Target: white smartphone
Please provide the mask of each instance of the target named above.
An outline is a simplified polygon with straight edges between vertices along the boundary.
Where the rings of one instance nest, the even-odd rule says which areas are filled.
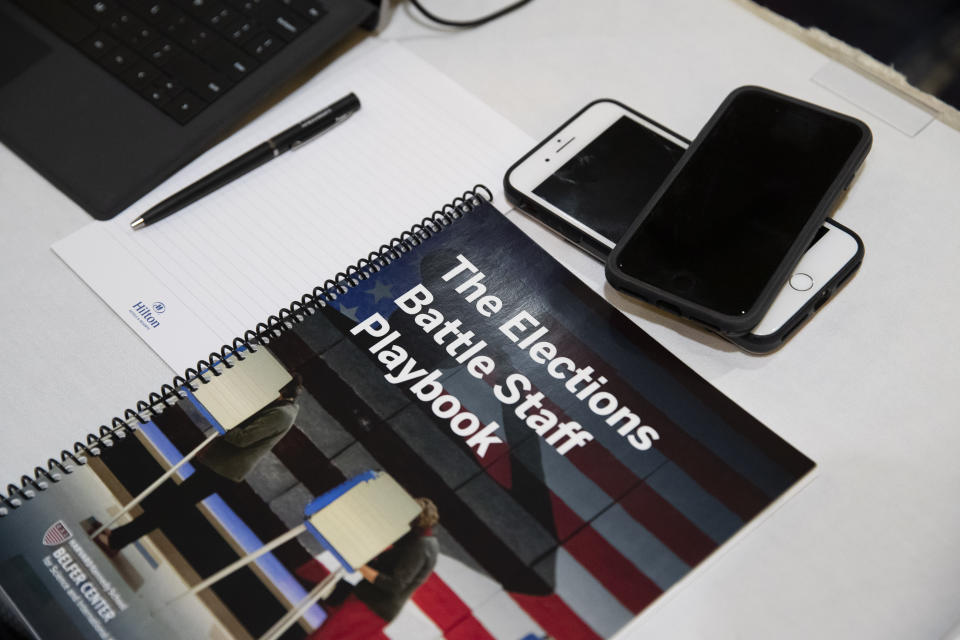
[[[807,320],[822,307],[838,288],[856,272],[862,262],[864,251],[863,243],[856,233],[829,218],[820,228],[793,271],[787,283],[778,293],[758,324],[745,334],[737,336],[720,335],[747,351],[755,353],[768,353],[778,348]]]
[[[605,259],[620,237],[661,184],[688,146],[687,140],[626,106],[611,100],[599,100],[588,105],[509,169],[504,180],[508,198],[571,241],[601,260]]]
[[[600,260],[604,260],[682,155],[689,143],[685,138],[619,102],[604,99],[590,103],[512,166],[503,178],[507,197],[522,210],[537,218],[568,240]],[[821,228],[785,285],[760,321],[751,332],[737,336],[721,335],[749,352],[766,353],[777,348],[822,305],[843,282],[856,271],[863,257],[863,244],[855,233],[829,220]]]

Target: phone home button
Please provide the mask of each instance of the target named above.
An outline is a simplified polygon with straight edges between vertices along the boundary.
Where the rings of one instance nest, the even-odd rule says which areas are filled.
[[[813,278],[806,273],[798,272],[792,276],[789,282],[790,287],[798,291],[808,291],[814,286]]]

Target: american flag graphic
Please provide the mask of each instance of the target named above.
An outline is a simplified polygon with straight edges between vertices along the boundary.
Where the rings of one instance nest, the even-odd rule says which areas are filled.
[[[434,570],[378,639],[523,640],[530,637],[579,640],[611,637],[810,470],[814,464],[697,375],[559,265],[491,207],[485,205],[351,288],[321,311],[270,341],[268,348],[287,369],[303,376],[300,411],[293,428],[234,490],[222,492],[223,504],[260,540],[270,540],[302,521],[303,505],[358,472],[382,468],[413,495],[429,497],[439,508],[440,557]],[[657,428],[661,436],[648,451],[632,448],[528,352],[505,338],[499,327],[521,308],[539,319],[560,355],[605,377],[603,389]],[[480,456],[407,387],[385,381],[385,362],[369,351],[374,339],[350,331],[373,313],[380,313],[401,336],[396,342],[425,370],[442,370],[441,385],[484,425],[497,422],[503,442]],[[398,310],[395,299],[420,282],[436,295],[433,305],[447,319],[459,318],[497,364],[492,374],[479,378],[464,369],[412,316]],[[513,407],[497,400],[491,390],[512,372],[522,373],[543,397],[543,410],[589,429],[596,439],[561,456]],[[217,595],[241,623],[257,636],[287,610],[251,571],[243,588],[222,589]],[[215,529],[197,520],[165,524],[166,531],[190,565],[219,569],[233,552]],[[442,278],[462,253],[485,274],[486,293],[502,297],[503,313],[485,318]],[[274,551],[279,568],[296,576],[307,590],[328,572],[318,559],[324,552],[299,539]],[[199,430],[187,402],[156,416],[156,426],[182,452],[195,446]],[[119,478],[135,477],[150,456],[110,450],[102,457]],[[291,629],[292,637],[307,635],[304,629]]]
[[[73,537],[71,532],[62,520],[58,520],[49,527],[43,535],[42,542],[45,546],[59,546]]]
[[[344,453],[324,452],[331,467],[350,467],[346,458],[361,456],[390,473],[411,491],[428,495],[440,506],[444,560],[414,596],[404,626],[448,638],[520,638],[527,631],[559,638],[608,638],[695,566],[812,467],[811,462],[706,383],[534,247],[495,212],[476,212],[339,298],[323,314],[346,338],[322,349],[304,349],[308,330],[271,344],[271,350],[288,365],[303,371],[306,387],[342,430]],[[398,343],[415,355],[419,367],[442,369],[444,389],[463,400],[463,409],[501,425],[505,445],[481,460],[405,390],[382,383],[382,365],[366,349],[372,340],[347,334],[352,325],[377,312],[403,335]],[[606,376],[605,388],[659,428],[661,437],[651,451],[637,452],[588,411],[524,351],[506,342],[497,327],[519,309],[528,310],[550,329],[549,340],[578,364],[590,364]],[[487,344],[500,370],[480,381],[456,365],[412,317],[398,311],[393,299],[419,282],[428,287],[445,319],[457,318]],[[596,441],[560,457],[507,407],[494,400],[490,387],[510,371],[523,372],[547,398],[543,405],[558,416],[588,424]],[[487,291],[502,298],[504,313],[485,322],[439,276],[456,264],[456,255],[463,254],[484,272]],[[415,624],[411,611],[431,624]],[[415,637],[388,631],[385,637]]]

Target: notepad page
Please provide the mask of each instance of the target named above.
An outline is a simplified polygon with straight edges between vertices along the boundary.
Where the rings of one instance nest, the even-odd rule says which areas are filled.
[[[505,169],[531,145],[530,138],[458,84],[398,44],[371,38],[345,55],[244,128],[194,161],[150,194],[111,221],[94,222],[53,245],[53,250],[133,329],[176,371],[182,371],[351,265],[477,183],[487,184],[497,194]],[[152,205],[352,91],[357,94],[363,107],[348,120],[297,150],[286,153],[157,224],[133,232],[128,225]]]

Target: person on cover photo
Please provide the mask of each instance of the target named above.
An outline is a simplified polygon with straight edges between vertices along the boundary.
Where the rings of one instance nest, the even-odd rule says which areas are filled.
[[[112,530],[108,529],[98,535],[95,541],[108,555],[113,555],[127,545],[157,528],[166,520],[176,518],[179,513],[191,508],[214,493],[221,492],[240,482],[291,428],[299,411],[298,397],[301,387],[302,376],[295,373],[293,379],[280,389],[279,395],[275,400],[233,429],[215,439],[201,451],[194,463],[194,472],[186,480],[167,491],[158,491],[153,503],[141,515],[130,522]]]
[[[341,606],[331,613],[321,627],[308,636],[308,640],[366,640],[377,635],[385,626],[397,616],[405,603],[433,571],[439,552],[439,544],[431,529],[439,522],[438,510],[430,499],[422,497],[417,499],[422,511],[411,523],[411,530],[391,547],[358,570],[364,578],[354,589]]]

